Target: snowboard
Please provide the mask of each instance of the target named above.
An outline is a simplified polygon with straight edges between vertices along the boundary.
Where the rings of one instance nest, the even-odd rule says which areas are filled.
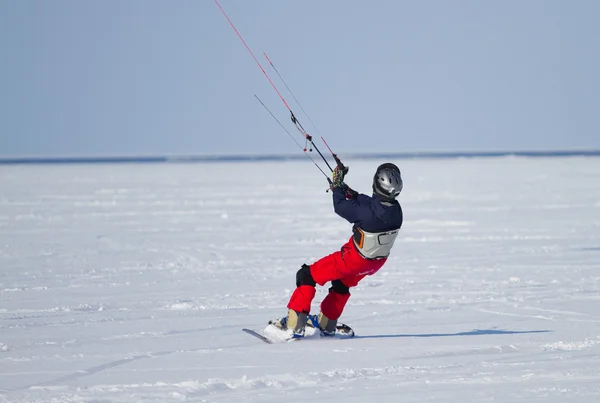
[[[272,324],[267,325],[261,333],[247,328],[242,328],[242,331],[268,344],[272,344],[305,340],[324,339],[344,339],[354,337],[354,332],[352,328],[342,323],[338,323],[335,336],[325,336],[321,334],[320,330],[310,325],[310,321],[305,330],[305,336],[301,338],[292,338],[289,331],[280,329],[280,328]]]
[[[253,330],[245,328],[242,328],[242,331],[246,332],[246,333],[251,335],[259,339],[268,344],[273,344],[273,342],[269,339],[261,334],[260,334]]]

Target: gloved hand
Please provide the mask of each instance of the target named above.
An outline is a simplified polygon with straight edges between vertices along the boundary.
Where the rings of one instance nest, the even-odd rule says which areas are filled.
[[[344,185],[344,178],[345,174],[344,170],[340,170],[339,167],[336,167],[333,172],[332,175],[333,178],[332,183],[332,188],[341,187]]]

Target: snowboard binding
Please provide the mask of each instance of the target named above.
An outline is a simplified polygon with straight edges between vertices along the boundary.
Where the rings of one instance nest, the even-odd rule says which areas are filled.
[[[314,333],[318,330],[322,337],[342,337],[344,338],[353,337],[355,334],[351,327],[343,323],[337,323],[334,332],[319,328],[318,315],[308,315],[308,319],[306,325],[307,329],[308,328],[313,330],[309,333]],[[275,319],[269,321],[268,324],[276,327],[281,330],[287,330],[287,317],[283,317]]]

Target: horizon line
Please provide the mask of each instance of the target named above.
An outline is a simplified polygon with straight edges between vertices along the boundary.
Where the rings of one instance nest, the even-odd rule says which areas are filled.
[[[180,154],[169,155],[165,154],[147,155],[108,155],[86,156],[82,155],[66,156],[30,156],[0,157],[0,164],[88,164],[111,163],[179,163],[202,162],[224,162],[279,161],[302,160],[306,158],[302,153],[295,154],[209,154],[205,155],[199,154],[186,155]],[[343,159],[423,159],[430,158],[437,159],[507,157],[567,157],[580,156],[591,157],[600,156],[600,149],[583,150],[513,151],[463,151],[429,152],[383,152],[361,153],[343,153]],[[332,155],[326,155],[329,160]]]

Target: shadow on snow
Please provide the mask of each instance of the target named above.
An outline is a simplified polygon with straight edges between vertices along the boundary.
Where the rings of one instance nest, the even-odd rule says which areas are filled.
[[[400,334],[378,335],[368,335],[362,336],[356,335],[354,339],[384,338],[416,338],[439,337],[464,336],[494,335],[528,334],[533,333],[542,333],[551,332],[551,330],[537,330],[513,331],[507,330],[485,329],[475,329],[471,331],[455,333],[436,333],[414,334]]]

